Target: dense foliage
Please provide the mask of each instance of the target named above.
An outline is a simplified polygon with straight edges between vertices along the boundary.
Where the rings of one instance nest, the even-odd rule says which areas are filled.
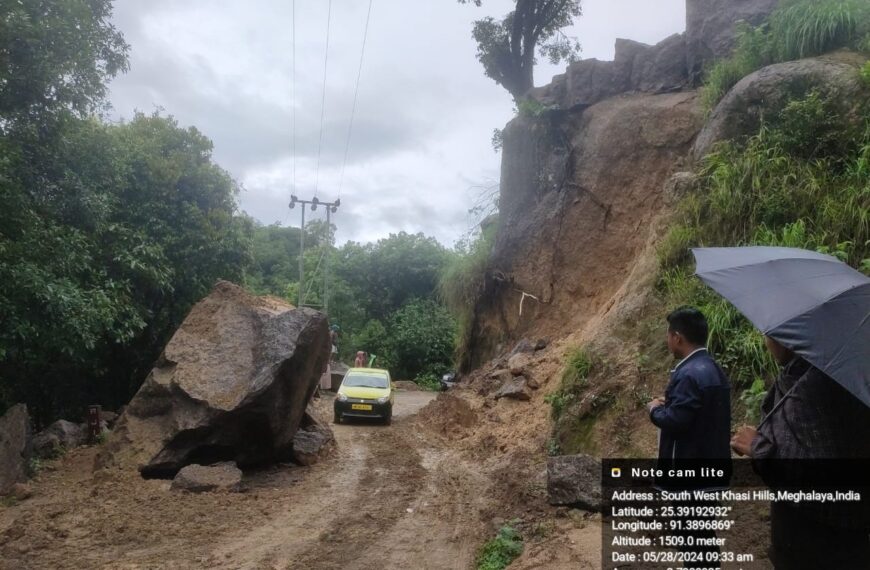
[[[789,103],[778,116],[747,142],[724,144],[705,159],[700,174],[700,188],[681,203],[677,223],[659,250],[663,268],[659,285],[669,307],[687,303],[701,307],[711,323],[710,346],[737,385],[746,389],[758,378],[767,378],[775,373],[775,365],[765,349],[761,335],[730,305],[694,278],[687,248],[696,246],[771,245],[796,247],[827,252],[870,274],[870,115],[865,107],[859,114],[861,121],[843,114],[837,101],[812,92]],[[749,395],[743,400],[758,403]]]
[[[396,378],[414,379],[439,375],[451,368],[456,323],[445,308],[433,300],[438,280],[449,254],[438,242],[421,234],[398,233],[368,245],[350,242],[336,249],[333,238],[334,228],[327,228],[323,221],[315,221],[306,227],[305,280],[305,305],[319,307],[323,304],[324,270],[328,262],[330,269],[329,317],[332,323],[340,328],[339,356],[350,362],[357,350],[378,356],[375,365],[389,367]],[[295,304],[298,298],[298,265],[299,231],[270,226],[255,228],[254,265],[246,283],[256,292],[285,296]]]
[[[775,63],[819,55],[838,48],[847,47],[870,52],[870,3],[865,0],[785,0],[774,12],[764,25],[757,27],[744,25],[740,27],[737,45],[732,56],[719,61],[709,70],[704,87],[704,100],[708,109],[712,109],[739,80],[762,67]]]

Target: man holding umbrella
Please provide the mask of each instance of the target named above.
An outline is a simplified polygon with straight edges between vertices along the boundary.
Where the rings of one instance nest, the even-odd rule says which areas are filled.
[[[870,283],[870,279],[831,256],[788,248],[751,247],[695,249],[698,276],[732,303],[765,334],[766,347],[783,368],[761,407],[765,416],[757,428],[742,427],[730,442],[738,454],[752,457],[755,470],[773,488],[820,480],[821,460],[870,459]],[[840,503],[788,503],[776,501],[771,506],[771,558],[777,569],[830,568],[870,568],[870,525],[866,501],[858,504]]]

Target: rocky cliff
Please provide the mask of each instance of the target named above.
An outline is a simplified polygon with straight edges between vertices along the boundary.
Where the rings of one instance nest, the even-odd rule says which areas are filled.
[[[510,341],[526,336],[559,336],[583,328],[589,321],[608,309],[652,239],[656,220],[666,211],[666,184],[673,174],[682,170],[706,121],[696,86],[701,68],[732,50],[738,21],[759,24],[776,7],[777,0],[687,0],[687,30],[652,46],[629,40],[617,39],[614,61],[583,60],[569,65],[566,72],[528,95],[543,111],[532,116],[518,116],[504,129],[499,226],[482,297],[476,308],[467,367],[475,367],[504,349]]]

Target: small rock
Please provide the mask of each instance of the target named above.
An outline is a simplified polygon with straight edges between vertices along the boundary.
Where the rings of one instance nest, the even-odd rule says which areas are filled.
[[[22,501],[32,497],[33,493],[32,488],[28,484],[22,483],[17,483],[12,486],[10,494],[17,500]]]
[[[331,448],[334,441],[334,435],[331,429],[323,425],[313,425],[295,432],[293,439],[293,459],[301,465],[308,466],[312,465],[320,460],[323,456],[327,454]]]
[[[534,378],[530,378],[528,379],[527,380],[526,385],[533,390],[538,390],[540,387],[540,383],[536,380]]]
[[[497,379],[506,379],[511,373],[509,369],[501,368],[490,373],[490,378]]]
[[[548,341],[545,339],[538,339],[535,345],[534,350],[536,351],[540,351],[546,349],[548,345]]]
[[[227,462],[208,466],[193,464],[182,468],[172,481],[171,489],[192,492],[203,492],[216,491],[239,492],[241,488],[242,471],[238,468],[234,462]]]
[[[525,371],[525,367],[529,364],[530,360],[526,353],[522,353],[513,355],[508,361],[508,366],[511,373],[515,376],[519,376],[523,375]]]
[[[526,379],[520,376],[506,382],[494,395],[495,399],[507,398],[519,400],[523,401],[527,401],[531,399],[531,395],[526,385]]]
[[[564,456],[549,457],[547,463],[547,484],[548,500],[551,505],[573,506],[593,511],[598,511],[602,509],[601,468],[601,460],[585,455],[569,455]]]

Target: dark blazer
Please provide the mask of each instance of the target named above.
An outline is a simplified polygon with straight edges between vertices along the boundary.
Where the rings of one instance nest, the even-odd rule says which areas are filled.
[[[689,356],[673,370],[665,394],[665,404],[650,411],[651,422],[660,428],[659,463],[682,459],[730,459],[731,403],[731,388],[729,379],[706,350],[700,350]]]

